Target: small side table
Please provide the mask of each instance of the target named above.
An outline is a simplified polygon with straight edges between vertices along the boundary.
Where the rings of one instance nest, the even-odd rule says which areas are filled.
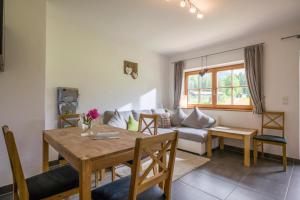
[[[258,130],[256,129],[240,128],[224,126],[219,126],[212,128],[208,129],[207,148],[207,156],[210,157],[212,156],[212,136],[216,136],[220,138],[219,139],[220,149],[223,150],[224,148],[224,138],[228,138],[242,140],[244,143],[244,166],[249,168],[250,164],[250,146],[251,137],[257,135]]]

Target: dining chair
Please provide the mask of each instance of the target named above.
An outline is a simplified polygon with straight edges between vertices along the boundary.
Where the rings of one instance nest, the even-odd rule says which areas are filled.
[[[63,115],[59,115],[58,118],[58,127],[61,128],[78,127],[78,123],[80,120],[80,114],[65,114]],[[97,170],[95,173],[95,185],[98,185],[105,177],[105,169],[100,169],[102,170]],[[58,160],[60,165],[64,165],[68,163],[67,162],[59,153],[58,158]]]
[[[80,114],[66,114],[62,115],[59,115],[58,118],[58,127],[60,128],[77,127],[80,120]],[[68,163],[67,162],[59,153],[58,158],[59,164],[63,165]]]
[[[13,200],[55,200],[68,198],[70,196],[78,193],[79,177],[77,171],[68,165],[63,166],[29,178],[25,179],[16,145],[15,140],[13,133],[9,130],[8,126],[3,126],[2,129],[6,145],[11,167],[13,178]]]
[[[282,148],[283,160],[283,164],[284,170],[285,172],[287,167],[286,146],[287,142],[285,138],[285,117],[284,112],[265,112],[263,113],[262,114],[262,120],[261,135],[255,136],[253,138],[253,146],[254,152],[253,150],[254,158],[254,164],[256,164],[257,163],[258,147],[261,146],[262,155],[263,157],[264,149],[264,143],[281,146]],[[273,134],[265,134],[265,129],[270,130],[271,130]],[[276,135],[275,136],[275,131],[279,132],[280,136]]]
[[[117,180],[101,187],[97,188],[92,191],[92,200],[122,200],[126,199],[133,200],[171,200],[171,195],[172,179],[175,160],[177,143],[178,141],[178,132],[172,132],[156,136],[152,136],[145,138],[137,138],[136,140],[132,170],[132,175]],[[153,158],[151,164],[144,170],[141,168],[143,155]],[[150,175],[150,173],[155,165],[159,165],[159,170],[157,174]],[[164,159],[165,155],[169,149],[169,159]]]
[[[153,135],[157,135],[158,123],[158,115],[154,114],[140,114],[139,118],[138,131],[138,132]],[[117,176],[120,177],[121,177],[116,171],[117,166],[113,166],[112,169],[112,181],[115,181]],[[132,168],[133,160],[124,163],[124,165],[130,168]],[[153,169],[153,173],[155,174],[157,173],[157,169],[155,166]],[[149,158],[148,157],[148,156],[144,156],[143,159]]]
[[[59,115],[58,118],[58,127],[60,128],[73,127],[77,127],[78,125],[79,120],[80,122],[80,114],[65,114],[63,115]]]
[[[140,114],[139,121],[138,132],[154,135],[157,135],[158,123],[158,118],[159,116],[155,114]]]

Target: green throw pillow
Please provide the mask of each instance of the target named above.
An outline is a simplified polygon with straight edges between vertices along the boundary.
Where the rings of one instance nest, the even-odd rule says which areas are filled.
[[[138,130],[138,122],[134,119],[132,115],[129,116],[128,125],[128,129],[129,131],[133,131],[137,132]]]

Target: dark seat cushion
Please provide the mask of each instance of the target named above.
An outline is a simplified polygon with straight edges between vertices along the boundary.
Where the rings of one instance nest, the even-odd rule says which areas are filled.
[[[128,176],[115,181],[101,187],[97,188],[96,189],[92,191],[92,199],[95,200],[128,200],[130,185],[131,176]],[[143,192],[138,195],[137,200],[165,200],[165,196],[163,191],[157,186],[155,186]]]
[[[26,180],[28,188],[30,200],[39,200],[43,198],[47,197],[64,192],[71,189],[78,187],[79,183],[79,177],[77,171],[67,164],[66,166],[60,167],[49,171],[42,174],[37,175],[27,179]]]
[[[269,141],[274,142],[282,143],[286,144],[287,142],[285,138],[279,136],[267,135],[260,135],[252,137],[257,140],[265,141]]]

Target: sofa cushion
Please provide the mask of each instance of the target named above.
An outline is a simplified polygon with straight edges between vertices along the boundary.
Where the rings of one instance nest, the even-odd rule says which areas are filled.
[[[171,122],[172,126],[178,127],[181,126],[181,122],[185,119],[186,119],[187,116],[181,108],[178,108],[171,116]]]
[[[108,123],[110,119],[114,116],[115,112],[116,111],[105,111],[103,117],[103,123],[106,124]]]
[[[138,130],[138,125],[139,125],[137,121],[134,119],[132,115],[129,116],[128,124],[128,128],[126,128],[130,131],[132,131],[137,132]]]
[[[152,113],[154,114],[158,114],[159,115],[167,112],[166,111],[164,108],[159,108],[157,109],[151,109]]]
[[[159,128],[157,129],[158,135],[162,134],[171,133],[169,132],[174,132],[174,129],[172,128]]]
[[[177,130],[179,135],[180,140],[181,139],[183,139],[199,142],[201,143],[206,142],[207,138],[208,131],[205,129],[198,129],[186,127],[182,127],[176,128],[177,127],[173,127],[169,128],[158,128],[158,134],[163,134],[173,132]]]
[[[196,107],[193,111],[187,118],[183,120],[181,124],[184,126],[192,128],[198,128],[198,129],[211,127],[216,121],[215,119],[210,117],[207,115],[203,113],[197,108]]]
[[[131,111],[118,111],[118,112],[125,120],[127,123],[129,121],[129,117],[133,114],[132,113]]]
[[[167,110],[160,108],[162,109],[152,109],[153,114],[155,114],[159,116],[158,119],[158,127],[161,128],[170,128],[171,126],[171,119],[170,121],[171,114],[167,112],[165,111]]]
[[[208,131],[205,129],[198,129],[186,127],[181,127],[176,130],[178,130],[179,138],[194,141],[199,142],[201,143],[206,142],[207,138]]]
[[[158,127],[161,128],[171,128],[171,126],[170,113],[164,113],[160,115],[159,114],[158,123]]]
[[[139,119],[140,114],[152,114],[152,111],[150,110],[132,110],[132,114],[135,120],[138,121]]]
[[[116,127],[118,128],[127,129],[127,124],[123,116],[121,115],[120,114],[120,113],[116,111],[112,118],[111,118],[107,124],[110,126]]]

